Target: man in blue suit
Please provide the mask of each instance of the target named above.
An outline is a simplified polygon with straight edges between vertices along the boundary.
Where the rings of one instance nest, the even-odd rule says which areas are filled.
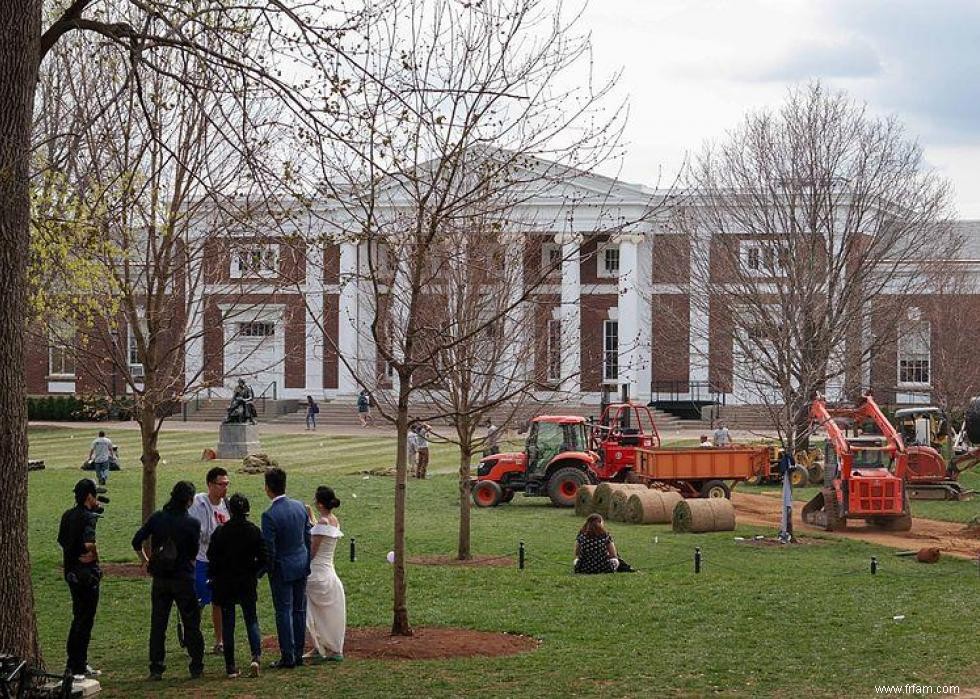
[[[265,490],[273,504],[261,515],[262,531],[268,549],[269,579],[275,612],[277,631],[281,658],[271,666],[278,669],[290,669],[303,663],[306,620],[306,580],[310,573],[311,525],[307,507],[297,500],[286,497],[286,474],[281,468],[270,468],[265,475]]]

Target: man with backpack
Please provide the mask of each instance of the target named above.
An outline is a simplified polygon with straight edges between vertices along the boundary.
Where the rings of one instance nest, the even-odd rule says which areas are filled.
[[[200,677],[203,671],[204,642],[200,627],[201,611],[195,589],[195,563],[200,541],[200,522],[187,513],[195,497],[195,486],[188,481],[180,481],[172,489],[170,499],[160,511],[154,512],[133,538],[132,545],[153,579],[151,590],[151,621],[149,647],[150,672],[148,680],[160,680],[165,670],[165,639],[171,608],[176,604],[183,629],[184,640],[190,660],[189,671],[192,679]],[[150,556],[145,555],[144,542],[150,540]]]

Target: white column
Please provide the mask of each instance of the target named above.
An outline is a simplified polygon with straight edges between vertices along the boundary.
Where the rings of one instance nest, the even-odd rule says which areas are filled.
[[[411,301],[411,271],[409,267],[411,256],[405,248],[410,244],[405,240],[395,244],[396,267],[394,277],[392,293],[389,294],[390,302],[388,311],[391,315],[390,330],[388,341],[394,355],[399,361],[404,360],[403,350],[408,330],[409,314],[409,305]],[[397,392],[400,388],[400,379],[396,372],[391,378],[392,389]]]
[[[204,270],[200,256],[202,252],[198,247],[198,256],[192,255],[192,262],[187,276],[185,292],[187,299],[188,321],[187,335],[189,339],[186,344],[184,361],[185,371],[185,387],[200,386],[205,378],[203,373],[204,365],[204,289],[205,285]],[[192,249],[198,246],[198,242],[192,239],[188,243]]]
[[[358,306],[360,301],[358,291],[359,282],[358,269],[358,245],[356,241],[343,241],[340,246],[339,282],[340,286],[338,321],[338,348],[340,356],[337,393],[342,394],[353,394],[359,390],[354,371],[360,372],[358,352]]]
[[[705,273],[710,267],[710,260],[706,259],[710,246],[710,236],[701,234],[695,238],[698,249],[690,252],[690,262],[688,291],[689,313],[689,381],[707,383],[709,379],[709,324],[710,320],[708,286],[709,280],[703,278]],[[699,261],[698,255],[703,256]]]
[[[504,324],[504,332],[507,343],[503,360],[504,364],[496,370],[502,384],[523,380],[527,373],[527,357],[516,339],[523,336],[528,326],[526,303],[519,303],[524,291],[524,250],[525,236],[520,234],[504,234],[501,238],[501,242],[505,246],[503,283],[507,285],[508,291],[507,306],[512,309],[507,314]]]
[[[651,312],[650,308],[651,244],[646,235],[635,233],[614,235],[613,241],[619,245],[618,305],[619,353],[619,376],[621,384],[628,384],[631,399],[646,402],[650,397],[651,363]]]
[[[323,294],[324,290],[323,279],[323,241],[315,239],[308,244],[306,271],[306,294],[305,349],[306,353],[305,374],[305,389],[307,394],[316,397],[322,396],[323,384],[324,332]]]
[[[578,394],[581,390],[581,300],[580,249],[583,239],[581,235],[570,233],[565,233],[555,236],[555,242],[562,246],[561,281],[561,314],[562,318],[561,341],[561,357],[562,379],[560,387],[562,391]]]

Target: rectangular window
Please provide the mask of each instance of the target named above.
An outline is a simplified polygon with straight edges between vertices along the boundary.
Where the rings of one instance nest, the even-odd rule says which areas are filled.
[[[133,379],[141,379],[144,374],[143,364],[138,350],[137,335],[132,326],[128,327],[128,360],[130,375]],[[143,336],[144,342],[147,341],[148,330],[145,321],[140,321],[140,332]]]
[[[253,244],[236,247],[232,254],[231,273],[232,278],[270,278],[278,275],[278,264],[279,246],[274,244]]]
[[[269,322],[242,322],[238,324],[238,336],[255,338],[270,337],[274,336],[275,332],[275,323]]]
[[[931,380],[930,370],[931,338],[931,327],[929,322],[920,320],[907,323],[898,340],[898,383],[903,386],[912,385],[929,385]]]
[[[620,252],[618,246],[613,245],[609,245],[602,248],[599,258],[599,262],[598,277],[615,277],[619,275],[620,267]]]
[[[763,241],[753,240],[740,242],[740,259],[743,272],[752,276],[785,277],[785,270],[788,266],[789,258],[787,249],[776,241]]]
[[[604,348],[603,355],[603,381],[614,381],[618,380],[618,358],[619,350],[618,327],[618,321],[610,320],[605,320],[603,327]]]
[[[48,372],[50,376],[65,377],[74,377],[76,373],[74,356],[75,332],[74,326],[65,323],[61,323],[51,329],[49,336],[49,363]]]
[[[560,271],[562,251],[561,253],[561,246],[556,243],[550,242],[542,243],[541,258],[541,266],[542,272],[551,273],[556,273]]]
[[[561,381],[561,337],[562,321],[559,319],[549,319],[548,323],[547,350],[547,381],[553,383]]]

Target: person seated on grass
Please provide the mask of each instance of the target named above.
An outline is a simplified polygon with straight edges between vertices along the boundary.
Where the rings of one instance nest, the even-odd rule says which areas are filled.
[[[602,516],[594,512],[586,520],[576,538],[574,572],[584,574],[593,574],[635,571],[623,560],[619,556],[612,538],[605,528]]]

